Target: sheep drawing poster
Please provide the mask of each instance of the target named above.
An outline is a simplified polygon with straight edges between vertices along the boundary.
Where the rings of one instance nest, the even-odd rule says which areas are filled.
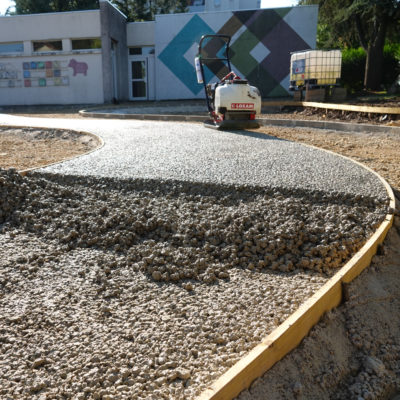
[[[74,59],[71,59],[68,65],[69,68],[70,66],[73,70],[73,76],[75,76],[80,73],[84,75],[85,76],[87,75],[88,65],[87,63],[83,62],[79,62]]]

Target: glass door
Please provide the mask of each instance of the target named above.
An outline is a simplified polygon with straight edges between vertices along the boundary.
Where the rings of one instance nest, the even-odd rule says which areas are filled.
[[[130,75],[131,79],[130,92],[132,100],[148,100],[148,82],[147,65],[147,61],[146,56],[140,59],[136,58],[130,60]]]

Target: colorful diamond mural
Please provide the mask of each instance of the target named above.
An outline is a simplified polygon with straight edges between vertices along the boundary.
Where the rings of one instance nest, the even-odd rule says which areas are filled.
[[[215,33],[230,35],[232,39],[230,55],[233,69],[260,89],[263,97],[271,97],[284,96],[288,94],[290,53],[295,51],[315,48],[317,19],[318,9],[314,6],[274,9],[263,9],[242,11],[195,14],[191,16],[171,15],[156,20],[156,50],[160,64],[157,71],[158,78],[165,75],[176,80],[176,92],[167,94],[159,85],[156,92],[160,94],[160,99],[175,98],[193,98],[202,96],[202,86],[197,83],[194,65],[190,60],[202,35]],[[219,63],[213,63],[207,66],[213,74],[220,77],[223,65]],[[220,54],[221,49],[210,43],[205,47],[208,54]],[[168,30],[174,29],[174,33],[169,41],[164,36]]]
[[[192,47],[194,43],[198,43],[202,35],[215,33],[198,15],[194,15],[190,20],[178,33],[158,57],[173,73],[193,94],[197,94],[202,90],[202,86],[197,84],[197,82],[193,62],[189,63],[184,54]]]

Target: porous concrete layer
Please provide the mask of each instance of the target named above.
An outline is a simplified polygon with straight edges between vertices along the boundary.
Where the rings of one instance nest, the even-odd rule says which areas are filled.
[[[264,134],[240,131],[231,132],[208,129],[199,124],[145,121],[103,120],[52,120],[36,118],[25,118],[1,115],[0,122],[21,125],[59,127],[82,130],[97,134],[105,140],[105,147],[91,154],[60,164],[49,167],[46,171],[71,175],[88,175],[119,178],[133,178],[166,179],[215,183],[250,185],[324,191],[371,197],[386,197],[384,188],[377,178],[363,168],[347,160],[319,150],[306,147],[296,143],[277,139]]]
[[[188,399],[195,397],[293,312],[325,282],[334,270],[357,250],[384,216],[386,203],[373,199],[346,197],[317,192],[281,192],[276,189],[250,188],[192,183],[83,177],[34,174],[24,177],[10,171],[1,173],[1,276],[0,321],[1,335],[0,396],[31,400],[45,394],[55,398]]]
[[[344,159],[291,142],[278,140],[263,134],[244,132],[222,132],[209,129],[193,124],[141,122],[134,124],[123,125],[117,132],[118,127],[114,127],[112,132],[101,132],[106,144],[100,151],[68,162],[50,167],[46,171],[71,175],[92,175],[105,177],[124,178],[170,179],[174,180],[262,186],[324,191],[376,197],[386,195],[377,179],[364,169]]]
[[[23,179],[13,172],[1,173],[1,276],[0,321],[1,333],[0,396],[35,399],[47,394],[59,398],[193,398],[241,357],[321,286],[335,269],[358,250],[387,212],[387,199],[379,180],[353,163],[316,150],[254,134],[219,132],[192,125],[110,121],[68,121],[69,125],[100,134],[106,141],[104,149]],[[26,119],[25,124],[65,126],[67,122]]]

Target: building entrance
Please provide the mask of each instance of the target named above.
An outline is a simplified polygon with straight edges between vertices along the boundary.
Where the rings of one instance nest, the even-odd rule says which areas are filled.
[[[154,100],[155,96],[154,89],[154,55],[142,56],[136,55],[138,56],[130,56],[129,59],[130,92],[130,100]]]

